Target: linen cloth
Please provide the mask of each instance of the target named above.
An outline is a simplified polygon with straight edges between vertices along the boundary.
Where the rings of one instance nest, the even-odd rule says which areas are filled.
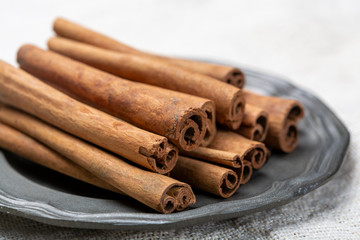
[[[15,57],[18,47],[25,43],[30,43],[45,48],[47,39],[53,35],[51,25],[56,16],[61,16],[100,31],[135,47],[163,54],[227,61],[286,76],[295,85],[313,93],[323,100],[343,121],[350,131],[352,138],[348,153],[340,170],[330,182],[301,198],[283,206],[230,220],[206,223],[185,228],[162,231],[121,231],[72,229],[52,226],[0,212],[0,239],[199,239],[360,239],[360,169],[359,165],[360,135],[360,79],[360,2],[355,0],[309,1],[300,0],[290,1],[281,0],[229,1],[214,0],[210,1],[164,1],[13,1],[2,1],[0,12],[0,58],[16,66]]]

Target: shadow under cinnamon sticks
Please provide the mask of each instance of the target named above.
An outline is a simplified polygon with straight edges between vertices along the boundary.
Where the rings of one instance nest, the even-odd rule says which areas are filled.
[[[150,207],[162,213],[170,213],[176,210],[184,210],[187,206],[195,203],[195,197],[190,186],[165,176],[140,169],[129,164],[122,160],[62,131],[51,126],[27,114],[12,108],[0,106],[0,121],[16,129],[12,129],[0,123],[0,129],[4,130],[0,138],[0,146],[32,160],[38,163],[82,180],[110,190],[120,192],[130,196]],[[34,138],[43,144],[39,143],[30,138]],[[51,150],[52,148],[56,153]]]
[[[57,18],[54,22],[53,27],[54,31],[60,36],[82,42],[106,49],[107,49],[119,52],[142,56],[150,57],[154,59],[162,60],[189,70],[205,75],[207,75],[227,83],[233,84],[237,87],[242,88],[245,83],[245,77],[241,70],[237,68],[221,65],[183,59],[166,57],[140,51],[122,43],[111,38],[76,24],[62,18]]]

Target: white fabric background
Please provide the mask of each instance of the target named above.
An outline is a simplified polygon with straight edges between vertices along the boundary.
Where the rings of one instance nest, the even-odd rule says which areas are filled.
[[[352,140],[348,155],[341,169],[333,180],[311,193],[284,206],[232,220],[207,223],[177,230],[144,232],[108,231],[60,228],[5,214],[0,214],[0,239],[57,239],[62,238],[111,239],[115,238],[132,239],[150,238],[195,239],[234,239],[238,238],[251,239],[289,239],[296,238],[341,239],[360,239],[360,170],[359,166],[360,132],[360,79],[360,2],[355,0],[291,1],[282,0],[270,1],[261,0],[249,1],[193,1],[189,0],[121,1],[1,1],[0,14],[0,58],[14,65],[17,48],[24,43],[32,43],[46,48],[46,40],[53,35],[51,26],[55,16],[62,16],[86,25],[139,48],[165,54],[224,60],[275,73],[288,77],[294,84],[315,94],[334,110],[348,127],[352,135]]]

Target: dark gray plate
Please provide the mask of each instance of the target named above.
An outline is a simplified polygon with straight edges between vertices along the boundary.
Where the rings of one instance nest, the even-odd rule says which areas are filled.
[[[209,221],[233,218],[281,205],[298,198],[315,189],[329,180],[337,171],[340,167],[347,149],[350,137],[348,131],[335,115],[317,98],[277,77],[249,70],[244,70],[247,77],[247,87],[265,94],[298,99],[302,102],[306,110],[306,118],[299,123],[299,144],[296,150],[290,154],[274,153],[265,166],[254,174],[250,182],[242,187],[230,199],[222,199],[200,191],[196,191],[197,203],[186,211],[165,215],[157,213],[128,197],[120,196],[80,182],[34,164],[7,152],[0,152],[0,211],[55,225],[78,228],[115,229],[153,229],[176,228],[192,225]]]

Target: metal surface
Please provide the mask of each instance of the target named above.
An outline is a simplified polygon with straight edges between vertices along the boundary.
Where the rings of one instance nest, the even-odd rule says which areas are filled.
[[[249,183],[243,186],[230,198],[224,199],[196,190],[197,203],[185,211],[166,215],[156,213],[145,206],[128,197],[117,195],[80,182],[34,164],[7,152],[0,152],[0,211],[28,218],[53,225],[77,228],[112,229],[158,229],[177,228],[212,221],[232,218],[281,205],[298,198],[324,184],[337,172],[340,167],[349,144],[350,135],[345,127],[340,121],[324,104],[311,94],[295,87],[284,80],[277,77],[249,70],[244,70],[247,77],[247,87],[253,90],[264,94],[299,99],[305,107],[305,118],[299,123],[299,144],[295,151],[290,154],[273,153],[268,162],[260,171],[255,172]]]

